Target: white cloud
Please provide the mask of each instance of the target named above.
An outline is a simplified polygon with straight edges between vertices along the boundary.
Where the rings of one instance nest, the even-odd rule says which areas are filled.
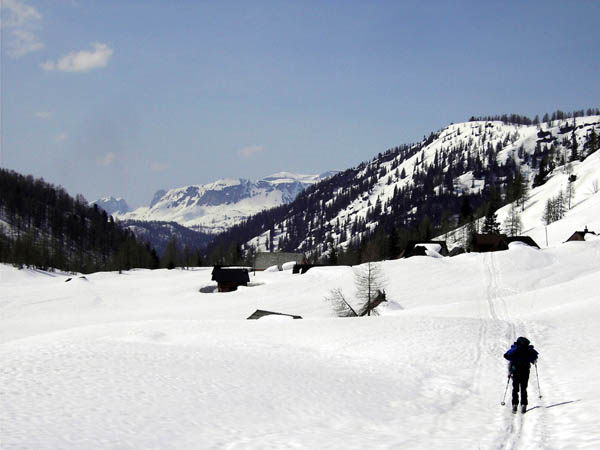
[[[96,161],[98,165],[103,167],[107,167],[111,165],[116,161],[117,155],[113,152],[108,152],[101,158]]]
[[[44,120],[50,119],[52,117],[52,113],[51,112],[43,111],[39,111],[41,112],[36,112],[34,115],[36,118]]]
[[[35,51],[40,50],[46,46],[39,38],[35,32],[42,18],[41,14],[34,8],[18,0],[3,0],[0,2],[3,18],[1,26],[2,30],[6,30],[6,50],[8,55],[14,58],[18,58]]]
[[[82,73],[93,69],[106,67],[113,51],[108,45],[100,43],[92,43],[93,51],[83,50],[69,53],[61,58],[56,62],[50,61],[40,64],[45,71],[56,71]]]
[[[243,157],[244,158],[248,158],[256,154],[262,153],[265,151],[264,146],[260,145],[254,145],[252,146],[248,146],[241,149],[237,152],[238,155]]]
[[[67,140],[69,136],[67,134],[63,133],[58,135],[57,135],[55,139],[58,142],[63,142]]]
[[[33,20],[41,20],[41,14],[34,8],[23,3],[23,2],[16,0],[3,0],[0,6],[8,12],[3,18],[3,26],[21,26],[25,25]]]

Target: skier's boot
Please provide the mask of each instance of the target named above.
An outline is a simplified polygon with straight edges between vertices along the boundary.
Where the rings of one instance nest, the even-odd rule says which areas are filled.
[[[526,413],[527,409],[527,405],[521,405],[521,410],[522,414]]]
[[[516,414],[518,409],[518,405],[517,404],[513,404],[512,407],[512,413],[515,414]]]

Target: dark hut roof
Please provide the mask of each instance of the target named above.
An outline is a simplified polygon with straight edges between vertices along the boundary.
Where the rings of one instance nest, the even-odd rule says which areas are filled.
[[[473,251],[478,252],[505,250],[509,249],[508,248],[508,243],[507,236],[503,234],[474,234],[472,240],[472,247]]]
[[[540,249],[539,245],[530,237],[528,236],[512,236],[507,238],[508,243],[517,242],[521,242],[533,247]]]
[[[592,231],[587,230],[587,228],[583,231],[575,231],[567,240],[567,242],[572,241],[584,241],[585,239],[585,235],[588,234],[596,235],[596,233]]]
[[[237,268],[224,268],[219,266],[215,266],[212,272],[212,280],[219,283],[228,282],[238,283],[240,284],[249,283],[250,281],[247,269]]]
[[[324,264],[296,264],[293,266],[292,273],[295,274],[303,274],[307,272],[310,269],[314,267],[327,267],[332,265]]]
[[[426,255],[426,244],[436,244],[440,246],[439,254],[443,256],[448,256],[449,252],[447,246],[446,241],[423,241],[409,240],[406,246],[399,256],[400,257],[422,256]]]
[[[466,253],[465,249],[462,247],[459,246],[455,247],[450,251],[449,256],[451,257]]]
[[[275,265],[281,270],[284,263],[293,262],[300,264],[305,260],[305,255],[302,253],[271,252],[270,252],[258,252],[255,257],[254,266],[254,270],[264,270]]]
[[[298,315],[286,314],[282,313],[263,310],[257,309],[254,313],[247,318],[247,320],[256,320],[264,316],[271,315],[275,315],[288,316],[293,318],[294,319],[302,319],[302,317]]]

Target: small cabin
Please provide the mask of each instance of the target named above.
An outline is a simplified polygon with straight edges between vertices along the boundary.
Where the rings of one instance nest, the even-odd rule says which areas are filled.
[[[249,277],[248,270],[244,268],[227,268],[220,266],[215,266],[212,272],[212,280],[217,282],[218,292],[229,292],[236,291],[239,286],[247,286],[250,281]]]
[[[528,236],[512,236],[507,238],[507,240],[509,244],[513,242],[521,242],[525,244],[535,248],[540,249],[539,245],[530,237]]]
[[[471,251],[476,252],[492,252],[499,251],[508,250],[508,237],[504,234],[480,234],[474,233],[471,242]]]
[[[271,267],[276,266],[280,271],[283,270],[283,265],[290,262],[298,264],[306,263],[306,256],[302,253],[276,252],[258,252],[255,257],[253,269],[256,271],[263,271]]]
[[[460,255],[466,253],[466,251],[463,247],[459,246],[456,246],[450,251],[449,256],[452,257]]]
[[[427,250],[434,250],[442,256],[449,256],[449,253],[446,241],[416,241],[410,240],[407,244],[404,250],[400,253],[399,258],[406,258],[414,256],[427,256]]]
[[[573,241],[585,241],[585,237],[587,234],[596,235],[596,233],[588,230],[587,225],[583,231],[576,231],[568,238],[566,242]]]
[[[296,264],[293,266],[292,273],[295,274],[303,274],[307,272],[310,269],[314,267],[329,267],[332,265],[326,264]]]

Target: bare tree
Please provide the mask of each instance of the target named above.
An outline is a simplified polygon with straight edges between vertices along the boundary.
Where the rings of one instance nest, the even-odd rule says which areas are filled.
[[[350,299],[343,292],[341,288],[332,289],[325,300],[332,304],[336,314],[340,317],[360,317],[364,316],[377,315],[376,307],[387,299],[384,289],[385,279],[380,263],[368,262],[355,269],[354,273],[356,293],[354,298]]]
[[[516,236],[520,234],[522,230],[522,223],[519,211],[515,201],[511,205],[508,215],[504,223],[504,229],[507,234],[511,236]]]
[[[374,308],[373,303],[380,292],[382,292],[385,284],[385,277],[380,263],[368,262],[356,268],[354,273],[355,277],[356,296],[362,305],[360,309],[366,311],[366,315],[370,316],[372,311]]]
[[[336,288],[331,290],[329,296],[325,299],[332,304],[336,313],[340,317],[357,317],[358,315],[354,308],[350,304],[347,300],[345,296],[340,288]]]

